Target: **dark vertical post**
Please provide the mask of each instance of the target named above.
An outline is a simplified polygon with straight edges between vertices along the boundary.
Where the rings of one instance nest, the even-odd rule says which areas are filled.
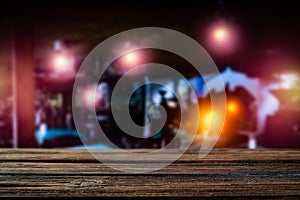
[[[13,73],[15,73],[16,80],[15,84],[16,94],[15,93],[16,103],[17,123],[18,127],[17,128],[18,132],[16,141],[19,148],[31,148],[37,146],[36,141],[34,135],[35,131],[34,118],[35,120],[34,97],[35,93],[34,78],[34,68],[33,51],[32,28],[32,22],[27,16],[23,17],[18,16],[15,21],[14,34],[14,59],[13,64],[15,64]]]

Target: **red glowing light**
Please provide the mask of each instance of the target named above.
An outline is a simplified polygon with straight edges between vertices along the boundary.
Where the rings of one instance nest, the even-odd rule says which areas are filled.
[[[125,57],[125,61],[129,64],[135,64],[137,62],[138,58],[137,53],[133,52],[132,53],[126,54]]]
[[[95,88],[91,87],[89,87],[85,89],[82,96],[82,101],[83,105],[87,108],[91,108],[90,109],[95,107],[96,105],[96,92]]]
[[[57,73],[63,73],[74,72],[74,58],[68,54],[60,52],[57,53],[56,53],[52,56],[52,60],[51,64],[54,72]]]
[[[229,35],[228,30],[225,29],[225,28],[219,27],[221,28],[217,28],[214,32],[213,35],[214,33],[214,37],[217,42],[226,42],[226,39],[227,41]]]
[[[216,53],[220,54],[224,54],[231,53],[236,49],[238,41],[238,35],[235,28],[231,25],[227,23],[223,22],[219,22],[219,23],[214,24],[208,31],[209,47],[211,49]]]
[[[68,58],[62,55],[57,55],[54,59],[54,66],[57,68],[61,68],[67,65],[68,63]]]
[[[135,51],[133,52],[131,52],[126,54],[122,57],[121,58],[121,63],[124,68],[124,69],[128,69],[136,66],[141,64],[142,62],[142,56],[141,52]]]

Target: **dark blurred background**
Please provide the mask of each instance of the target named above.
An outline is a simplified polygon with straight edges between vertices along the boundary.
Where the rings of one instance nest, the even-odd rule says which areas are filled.
[[[89,148],[107,149],[113,147],[96,139],[97,134],[91,124],[87,123],[85,132],[78,133],[74,125],[72,111],[72,89],[77,70],[84,59],[91,50],[104,40],[125,30],[142,27],[164,27],[184,33],[200,43],[208,52],[217,65],[226,84],[227,104],[227,113],[224,128],[215,147],[260,148],[300,148],[300,45],[300,29],[299,22],[300,16],[296,1],[277,1],[265,0],[243,1],[215,0],[196,3],[188,2],[159,2],[151,1],[140,3],[127,1],[120,3],[115,3],[92,1],[45,1],[41,2],[12,0],[14,1],[1,1],[0,10],[0,147],[84,148],[79,133],[86,139]],[[111,115],[110,102],[111,93],[115,84],[125,71],[121,61],[127,57],[115,61],[98,83],[96,99],[92,99],[88,88],[83,89],[80,95],[82,99],[81,109],[87,109],[91,106],[96,107],[97,117],[106,134],[114,144],[122,148],[160,148],[172,140],[178,127],[179,105],[178,100],[163,87],[152,85],[148,88],[144,87],[138,88],[133,95],[129,105],[132,118],[137,124],[144,125],[146,121],[145,113],[149,104],[162,104],[170,114],[162,131],[147,139],[139,139],[131,137],[118,128]],[[166,85],[174,90],[186,103],[184,110],[191,113],[196,103],[201,113],[199,121],[199,132],[191,148],[199,148],[210,124],[219,123],[211,117],[216,114],[211,112],[209,95],[203,80],[212,82],[217,74],[199,75],[186,60],[172,53],[153,49],[146,49],[142,52],[146,58],[142,63],[157,62],[170,66],[184,75],[186,80],[165,79]],[[197,99],[191,99],[186,81],[190,83],[197,94]],[[184,143],[182,138],[173,148],[181,148]],[[132,52],[130,59],[134,59],[140,54]],[[153,116],[159,118],[159,113],[154,112]],[[135,82],[125,87],[135,87]],[[189,137],[187,129],[183,137]],[[215,93],[220,88],[216,84]]]

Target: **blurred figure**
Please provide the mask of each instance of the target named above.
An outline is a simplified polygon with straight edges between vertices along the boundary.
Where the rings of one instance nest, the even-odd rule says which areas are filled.
[[[75,127],[74,125],[72,112],[70,107],[68,107],[68,108],[65,115],[65,124],[68,130],[69,129],[74,129]]]
[[[166,91],[163,90],[159,91],[159,92],[161,96],[161,101],[160,105],[165,109],[167,117],[165,124],[161,131],[161,147],[168,145],[171,142],[175,135],[174,134],[174,129],[177,128],[177,124],[174,123],[176,120],[178,116],[178,108],[177,106],[173,107],[170,107],[169,102],[165,97]]]

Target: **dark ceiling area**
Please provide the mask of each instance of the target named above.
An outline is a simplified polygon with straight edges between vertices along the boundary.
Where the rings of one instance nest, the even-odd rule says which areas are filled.
[[[9,71],[10,63],[10,49],[12,42],[14,26],[20,22],[32,27],[34,54],[38,69],[48,53],[52,50],[54,41],[58,39],[64,40],[77,55],[80,60],[93,48],[101,42],[113,35],[129,29],[141,27],[161,27],[173,29],[188,35],[200,43],[210,54],[218,66],[222,70],[228,65],[235,69],[243,71],[253,76],[265,76],[275,71],[290,69],[298,69],[294,66],[299,66],[300,41],[299,37],[300,33],[299,21],[300,17],[296,1],[273,1],[269,0],[259,1],[230,1],[224,0],[202,1],[197,3],[187,2],[161,2],[150,1],[141,3],[133,2],[112,3],[97,1],[45,1],[41,2],[12,0],[14,1],[0,1],[0,65],[6,66]],[[205,36],[207,28],[210,24],[219,19],[223,19],[235,25],[239,32],[241,38],[239,49],[232,54],[224,56],[216,54],[207,47],[208,42]]]

